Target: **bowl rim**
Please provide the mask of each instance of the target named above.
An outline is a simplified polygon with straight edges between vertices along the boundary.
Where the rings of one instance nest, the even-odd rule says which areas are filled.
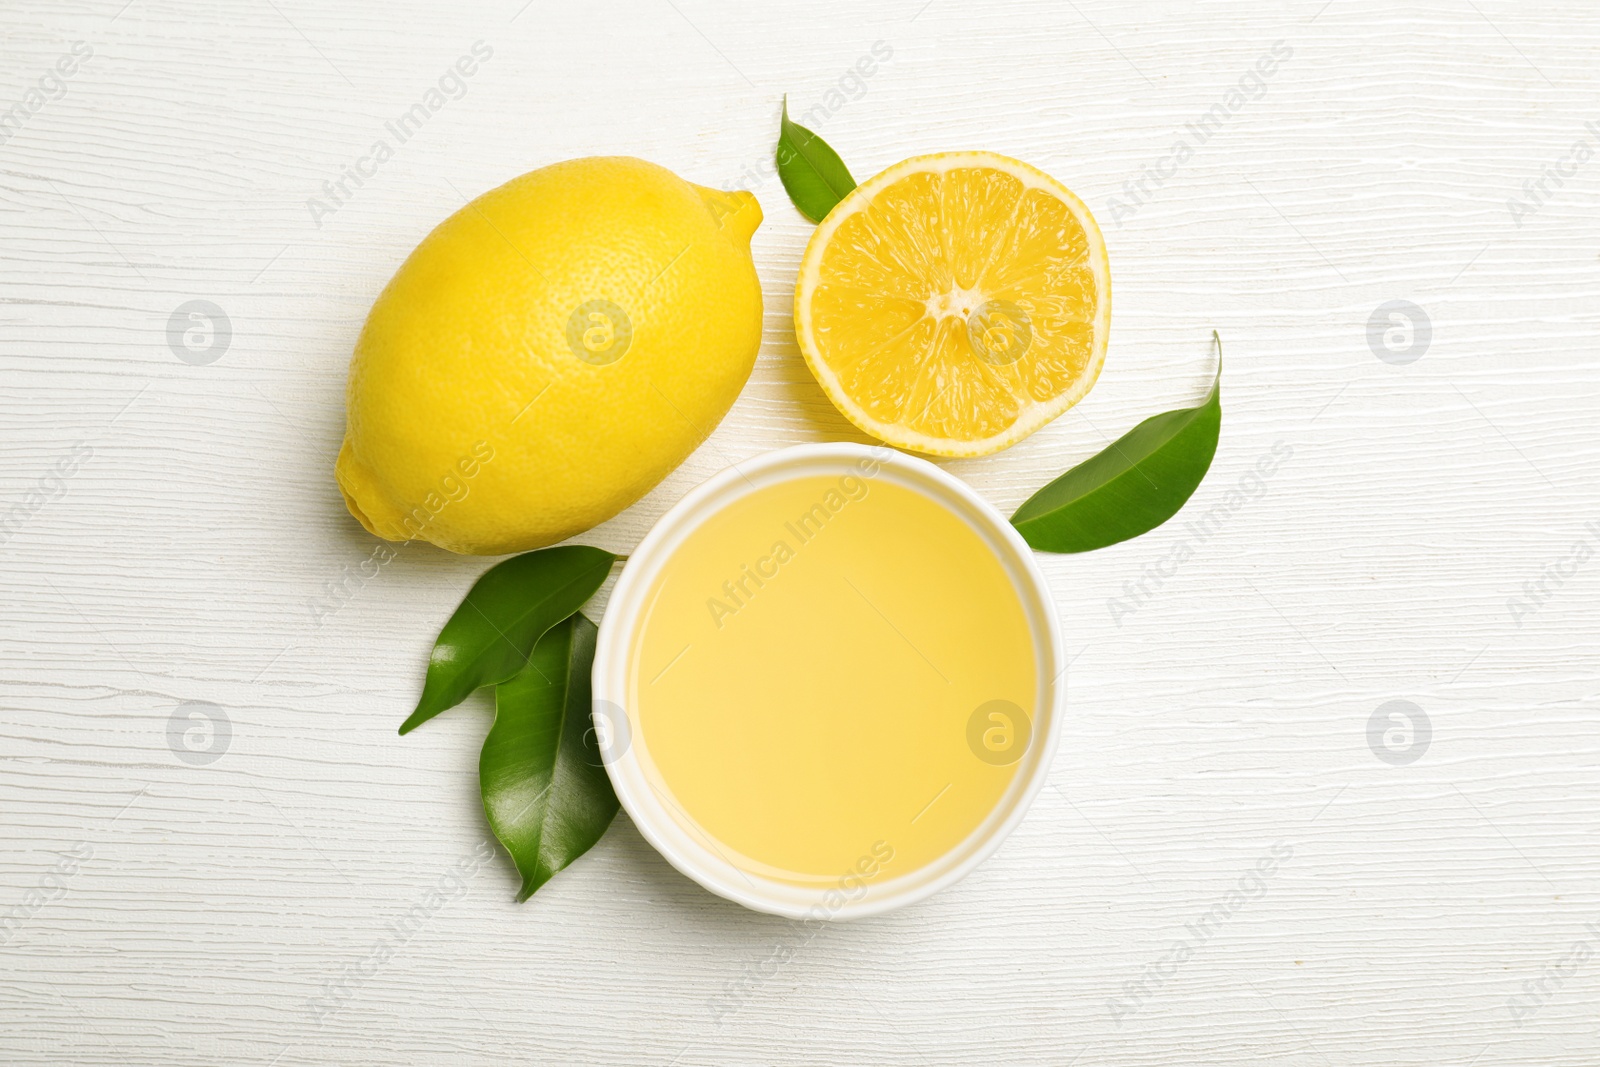
[[[735,463],[694,488],[664,514],[631,553],[608,602],[600,624],[592,679],[592,710],[604,765],[618,798],[643,836],[673,867],[709,891],[751,909],[794,919],[842,920],[875,915],[920,901],[961,880],[995,851],[1021,821],[1047,779],[1062,728],[1066,695],[1064,650],[1053,599],[1031,549],[1011,524],[964,482],[926,460],[889,447],[840,442],[791,446]],[[929,864],[877,884],[855,877],[858,886],[845,887],[853,872],[842,872],[838,886],[799,886],[744,870],[722,856],[708,836],[699,841],[668,808],[670,801],[651,785],[637,749],[627,742],[634,728],[626,710],[630,650],[646,600],[663,568],[683,540],[711,516],[742,497],[769,485],[800,477],[858,472],[875,465],[871,478],[889,472],[890,480],[949,508],[995,550],[1022,603],[1034,642],[1037,680],[1031,738],[1017,773],[990,813],[963,841]]]

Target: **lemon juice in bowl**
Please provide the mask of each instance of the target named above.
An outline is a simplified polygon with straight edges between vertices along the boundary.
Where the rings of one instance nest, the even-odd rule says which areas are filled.
[[[928,463],[882,448],[825,444],[776,452],[724,473],[674,507],[633,555],[603,619],[595,671],[596,718],[613,734],[606,765],[625,808],[667,859],[714,891],[759,909],[800,917],[846,917],[897,907],[954,881],[996,847],[1042,782],[1055,731],[1059,659],[1052,609],[1030,553],[1009,526],[966,487]]]

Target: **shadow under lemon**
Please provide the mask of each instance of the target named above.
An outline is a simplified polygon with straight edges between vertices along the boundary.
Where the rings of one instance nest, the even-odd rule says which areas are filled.
[[[879,440],[861,430],[846,418],[828,397],[806,365],[794,333],[792,319],[788,322],[781,345],[775,345],[779,359],[779,378],[775,384],[779,396],[787,408],[796,412],[806,433],[801,441],[852,442],[871,446],[882,444]]]

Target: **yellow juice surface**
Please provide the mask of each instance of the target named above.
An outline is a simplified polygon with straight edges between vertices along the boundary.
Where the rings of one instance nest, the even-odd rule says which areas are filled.
[[[755,489],[695,528],[665,564],[632,636],[630,693],[635,745],[653,789],[691,833],[742,869],[806,886],[833,883],[846,874],[877,881],[904,875],[948,853],[985,820],[1009,786],[1031,735],[1037,686],[1035,646],[1021,599],[995,554],[969,525],[945,506],[875,473],[801,477]]]

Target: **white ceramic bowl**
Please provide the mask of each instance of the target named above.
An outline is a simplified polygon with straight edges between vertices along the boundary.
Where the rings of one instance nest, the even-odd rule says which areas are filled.
[[[658,522],[629,558],[600,624],[593,678],[594,713],[609,776],[621,802],[643,835],[674,867],[714,893],[759,911],[800,919],[845,919],[877,914],[918,901],[961,879],[994,851],[1017,824],[1044,783],[1060,731],[1064,700],[1062,648],[1052,600],[1032,553],[1015,529],[967,485],[928,462],[888,448],[837,443],[792,447],[747,460],[719,474],[689,493]],[[630,655],[645,602],[659,575],[687,536],[709,517],[755,489],[797,478],[860,473],[863,461],[878,465],[874,475],[924,495],[960,517],[991,547],[1015,586],[1034,641],[1038,676],[1031,740],[1010,785],[986,819],[962,842],[934,862],[895,878],[868,882],[843,876],[837,886],[803,886],[766,878],[735,866],[675,817],[648,781],[637,720],[626,711]]]

